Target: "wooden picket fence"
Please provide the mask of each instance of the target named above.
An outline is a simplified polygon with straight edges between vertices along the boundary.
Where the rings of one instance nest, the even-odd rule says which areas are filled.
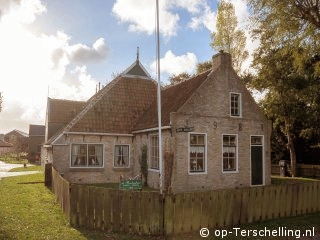
[[[284,217],[296,216],[311,213],[320,212],[320,181],[313,181],[309,183],[278,185],[239,189],[181,193],[170,195],[162,196],[157,192],[131,191],[124,191],[80,184],[70,184],[53,169],[53,189],[62,208],[70,220],[70,225],[105,231],[120,232],[150,235],[165,235],[169,236],[196,231],[203,227],[214,228],[256,222]]]

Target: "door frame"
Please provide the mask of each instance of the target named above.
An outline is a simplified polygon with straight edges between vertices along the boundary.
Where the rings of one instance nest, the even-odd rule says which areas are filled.
[[[250,135],[250,168],[250,186],[264,186],[265,184],[265,153],[264,149],[265,149],[264,135]],[[261,146],[262,148],[262,184],[257,185],[253,185],[252,182],[252,146]],[[261,137],[262,144],[260,145],[256,145],[252,144],[251,139],[253,137]]]

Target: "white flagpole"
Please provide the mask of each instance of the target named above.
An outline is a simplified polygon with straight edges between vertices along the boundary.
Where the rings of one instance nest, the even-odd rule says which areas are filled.
[[[162,140],[161,121],[161,90],[160,71],[160,45],[159,26],[159,5],[158,0],[156,0],[156,23],[157,49],[157,69],[158,87],[157,91],[158,109],[158,130],[159,150],[159,182],[160,194],[164,193],[163,192],[163,170],[162,151]]]

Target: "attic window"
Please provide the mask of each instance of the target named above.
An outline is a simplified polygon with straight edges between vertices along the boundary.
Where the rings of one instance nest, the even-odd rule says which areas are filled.
[[[241,117],[241,94],[239,93],[230,93],[230,115],[233,117]]]

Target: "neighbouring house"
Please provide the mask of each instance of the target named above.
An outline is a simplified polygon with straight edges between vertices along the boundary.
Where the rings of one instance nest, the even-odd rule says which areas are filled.
[[[161,88],[162,148],[163,162],[159,163],[159,144],[157,112],[157,84],[150,76],[138,59],[127,69],[87,101],[82,108],[71,114],[75,116],[69,121],[47,141],[44,149],[54,167],[70,181],[76,183],[92,183],[119,182],[120,177],[135,177],[141,173],[142,149],[146,149],[148,170],[147,182],[150,187],[160,188],[159,174],[160,164],[163,166],[162,185],[165,191],[178,192],[270,185],[270,143],[271,125],[262,112],[233,69],[230,54],[221,52],[212,57],[212,69],[202,73],[181,83]],[[60,108],[53,113],[49,109],[46,114],[60,114]],[[46,127],[51,126],[48,121]]]
[[[4,134],[0,134],[0,155],[2,155],[12,152],[13,146],[13,145],[9,143],[4,140]]]
[[[43,145],[45,138],[45,126],[43,125],[36,125],[30,124],[29,126],[29,130],[28,157],[29,162],[34,163],[40,163],[41,151],[41,146]]]
[[[23,153],[27,153],[28,151],[28,133],[27,133],[16,129],[9,132],[4,136],[4,140],[9,143],[12,144],[12,152],[18,154]]]
[[[86,102],[82,101],[78,101],[61,99],[57,99],[47,98],[47,107],[45,123],[45,137],[44,142],[48,142],[49,139],[54,137],[54,133],[55,134],[59,133],[65,125],[75,117],[78,112],[82,109]],[[41,150],[41,162],[43,166],[47,162],[52,162],[52,154],[46,151],[50,149]]]

